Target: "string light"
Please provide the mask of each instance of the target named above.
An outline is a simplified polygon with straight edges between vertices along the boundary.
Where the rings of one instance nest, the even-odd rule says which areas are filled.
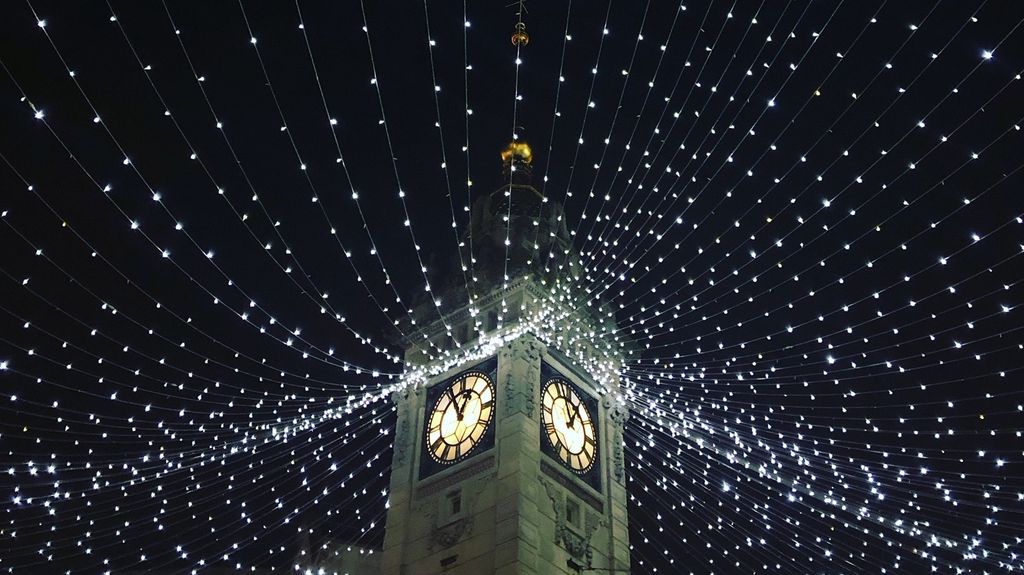
[[[13,193],[0,198],[5,250],[0,262],[0,396],[7,518],[0,534],[10,552],[0,562],[10,573],[234,570],[316,572],[332,558],[379,547],[391,501],[386,482],[396,434],[394,395],[425,386],[451,370],[492,357],[517,337],[533,336],[592,376],[604,400],[629,407],[624,446],[633,572],[655,573],[992,573],[1024,570],[1021,398],[1024,334],[1019,320],[1024,211],[1020,203],[1020,36],[1024,13],[996,4],[905,6],[883,1],[872,5],[607,3],[605,15],[565,12],[565,21],[524,23],[522,2],[505,71],[481,54],[508,48],[509,33],[470,35],[469,11],[424,4],[422,23],[386,9],[295,4],[280,21],[274,7],[241,5],[224,19],[167,14],[161,35],[136,10],[101,13],[106,30],[56,14],[11,10],[10,26],[28,28],[23,54],[0,63],[9,81],[0,96],[19,106],[9,131],[20,145],[0,151]],[[491,80],[512,80],[512,132],[551,114],[538,207],[517,213],[520,188],[506,183],[503,269],[482,270],[472,231],[462,232],[474,198],[471,175],[497,169],[470,155],[470,134],[508,120],[469,121],[475,110],[506,109],[508,94],[490,94]],[[268,125],[292,150],[248,155]],[[449,100],[450,60],[462,67],[463,100]],[[261,82],[274,109],[265,109],[239,79]],[[466,195],[451,180],[449,158],[465,162]],[[513,216],[532,222],[532,239],[514,237]],[[338,71],[370,80],[332,89]],[[304,179],[309,202],[294,202],[293,176]],[[513,276],[519,265],[548,270],[533,280]],[[380,136],[356,132],[366,109]],[[459,267],[449,282],[431,252]],[[386,199],[369,193],[389,169]],[[491,294],[480,276],[503,273]],[[558,219],[552,230],[539,225],[548,208]],[[462,35],[463,57],[446,52]],[[367,48],[337,55],[350,40]],[[101,49],[82,50],[83,33]],[[446,148],[461,139],[461,157]]]

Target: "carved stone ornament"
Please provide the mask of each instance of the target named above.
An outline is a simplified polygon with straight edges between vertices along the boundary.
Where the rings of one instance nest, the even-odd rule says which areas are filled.
[[[409,445],[409,423],[407,414],[399,414],[399,421],[396,428],[396,432],[394,442],[394,466],[398,466],[403,465],[406,461]]]
[[[442,548],[449,548],[453,546],[465,535],[472,531],[473,523],[472,517],[460,519],[441,528],[436,529],[432,531],[431,544],[432,549],[438,546]]]
[[[606,394],[602,400],[602,404],[611,420],[615,425],[620,427],[624,425],[629,418],[629,413],[627,408],[618,401],[610,394]]]
[[[526,334],[513,341],[503,348],[500,353],[501,362],[504,367],[502,385],[505,390],[505,414],[523,413],[533,419],[536,408],[536,397],[535,382],[539,382],[540,366],[540,361],[544,348],[543,344],[534,336]]]
[[[397,420],[394,442],[394,466],[403,465],[407,460],[410,444],[409,419],[415,415],[413,407],[420,402],[415,401],[417,397],[422,394],[422,388],[406,388],[392,393],[392,399],[396,406]]]
[[[456,518],[446,521],[442,519],[442,507],[445,503],[445,496],[440,492],[435,496],[425,500],[417,506],[418,512],[428,517],[430,525],[430,540],[429,545],[431,552],[440,547],[446,549],[452,547],[465,537],[472,533],[474,525],[476,499],[491,477],[484,478],[464,484],[461,491],[462,495],[462,510]]]
[[[560,489],[553,483],[540,476],[540,481],[544,486],[547,494],[552,503],[555,514],[555,531],[554,542],[562,547],[575,559],[585,565],[589,566],[592,560],[593,552],[590,542],[594,532],[604,521],[597,513],[586,512],[583,531],[581,534],[568,526],[565,519],[565,501]]]
[[[625,467],[623,447],[623,439],[621,435],[621,432],[617,431],[613,440],[615,441],[613,451],[613,471],[615,479],[621,483],[625,483]]]
[[[625,466],[623,446],[624,438],[623,440],[624,427],[629,418],[629,413],[627,409],[616,401],[609,395],[606,395],[603,400],[603,404],[609,417],[612,429],[611,439],[612,443],[612,454],[613,474],[615,479],[621,483],[625,483]]]

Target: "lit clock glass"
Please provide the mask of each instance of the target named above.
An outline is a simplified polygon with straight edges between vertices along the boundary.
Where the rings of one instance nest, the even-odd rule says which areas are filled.
[[[547,439],[558,458],[571,470],[580,474],[587,473],[595,463],[597,446],[595,425],[590,411],[572,386],[560,379],[552,379],[546,383],[542,397],[542,424]]]
[[[479,443],[492,421],[494,413],[494,389],[490,377],[480,372],[470,372],[461,375],[446,384],[446,388],[441,392],[428,416],[425,438],[427,451],[432,459],[438,463],[447,464],[453,463],[467,456]]]

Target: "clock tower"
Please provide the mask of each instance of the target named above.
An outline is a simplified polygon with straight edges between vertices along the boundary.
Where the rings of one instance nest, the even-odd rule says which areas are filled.
[[[474,202],[471,224],[465,235],[466,261],[472,257],[471,285],[452,285],[443,292],[440,319],[432,301],[418,309],[418,340],[405,342],[406,375],[393,397],[397,415],[384,546],[378,572],[387,575],[628,573],[630,569],[623,431],[628,414],[620,399],[618,373],[624,356],[610,312],[574,286],[579,266],[559,205],[544,198],[529,182],[532,156],[527,142],[516,139],[502,154],[508,184]]]

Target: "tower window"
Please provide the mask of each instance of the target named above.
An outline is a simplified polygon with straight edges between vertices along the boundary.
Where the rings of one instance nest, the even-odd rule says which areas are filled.
[[[461,490],[457,490],[447,494],[448,510],[449,516],[454,516],[462,512]]]
[[[571,499],[567,498],[566,501],[565,511],[566,521],[567,524],[575,527],[579,527],[580,519],[580,508],[578,503]]]

